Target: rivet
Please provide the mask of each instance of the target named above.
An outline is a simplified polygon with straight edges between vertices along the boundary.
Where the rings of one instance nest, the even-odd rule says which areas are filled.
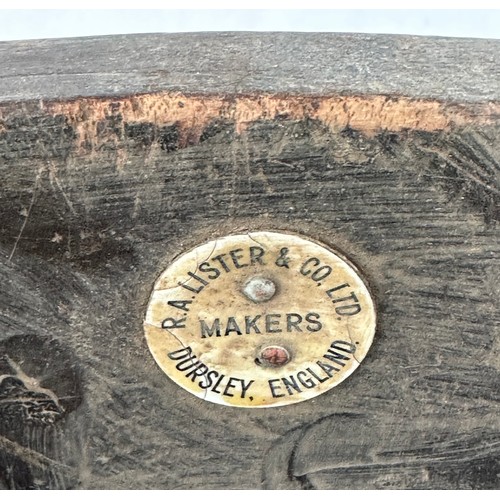
[[[275,283],[271,280],[267,278],[260,276],[256,276],[249,279],[245,284],[243,290],[244,295],[252,301],[256,303],[260,303],[269,301],[276,293],[276,287]]]
[[[280,367],[286,364],[290,361],[291,357],[288,351],[284,347],[278,346],[267,346],[261,350],[259,355],[256,359],[256,363],[260,366]]]

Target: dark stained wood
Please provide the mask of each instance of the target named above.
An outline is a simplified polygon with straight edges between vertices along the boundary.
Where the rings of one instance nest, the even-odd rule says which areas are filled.
[[[420,488],[498,489],[500,482],[499,300],[500,90],[499,41],[360,35],[302,34],[185,34],[0,43],[0,129],[0,488]],[[263,229],[300,232],[338,248],[364,271],[378,303],[379,324],[374,344],[359,369],[339,386],[311,401],[275,409],[237,409],[202,402],[170,381],[153,361],[144,339],[142,323],[152,284],[170,261],[182,251],[220,235]]]
[[[112,96],[173,90],[189,93],[233,94],[251,92],[292,92],[300,94],[381,94],[473,102],[482,102],[499,99],[500,56],[498,40],[338,33],[184,33],[180,34],[147,34],[52,40],[0,42],[0,59],[3,63],[0,78],[0,92],[4,100],[49,99],[70,99],[76,96]]]

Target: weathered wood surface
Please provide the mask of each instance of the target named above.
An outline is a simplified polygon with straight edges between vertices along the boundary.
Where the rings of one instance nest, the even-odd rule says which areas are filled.
[[[135,36],[0,43],[0,111],[0,488],[496,488],[500,487],[499,344],[500,41],[361,35],[293,34],[139,35]],[[374,345],[359,369],[341,385],[311,401],[275,409],[237,409],[206,403],[183,391],[161,372],[147,349],[141,324],[153,282],[179,252],[221,234],[271,228],[302,233],[337,247],[364,271],[377,298],[379,323]]]

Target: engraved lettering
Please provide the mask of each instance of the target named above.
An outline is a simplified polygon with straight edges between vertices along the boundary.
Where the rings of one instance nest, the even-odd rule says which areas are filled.
[[[230,334],[231,332],[235,332],[239,335],[243,334],[242,333],[234,317],[229,317],[227,323],[225,334],[226,336]]]
[[[208,372],[208,367],[204,364],[200,362],[198,366],[193,370],[186,375],[186,377],[190,377],[193,382],[195,381],[196,377],[202,376]]]
[[[281,248],[279,257],[277,259],[275,263],[277,265],[275,266],[289,268],[289,266],[290,258],[286,255],[288,255],[289,249],[286,247],[282,248]]]
[[[293,313],[289,313],[288,315],[287,313],[287,332],[297,331],[298,332],[302,332],[302,330],[298,325],[302,322],[303,318],[300,314]]]
[[[280,379],[269,379],[268,382],[271,392],[273,398],[277,398],[285,396],[285,394],[280,394],[277,392],[278,387],[275,386],[275,384],[280,382]]]
[[[356,296],[355,292],[350,292],[352,293],[347,296],[342,297],[332,300],[332,303],[336,303],[341,302],[348,300],[353,300],[354,302],[358,302],[357,296]]]
[[[322,324],[319,320],[320,319],[320,315],[316,313],[312,312],[306,314],[305,318],[309,325],[307,326],[307,330],[311,332],[316,332],[321,330],[323,325]]]
[[[207,275],[208,279],[213,280],[217,279],[220,275],[220,271],[216,268],[211,266],[209,262],[204,262],[199,265],[198,269],[202,272],[207,273],[212,273]]]
[[[282,329],[278,328],[279,324],[279,320],[281,316],[280,314],[269,314],[267,315],[266,316],[266,331],[269,333],[281,333]]]
[[[329,298],[333,298],[333,294],[337,291],[347,287],[350,287],[350,285],[346,283],[345,283],[338,286],[328,289],[330,290],[325,291]]]
[[[236,387],[235,381],[240,379],[230,377],[225,388],[223,393],[225,396],[232,397],[235,395],[229,391],[231,389]]]
[[[319,313],[313,312],[309,312],[304,317],[297,313],[290,313],[282,314],[272,313],[264,315],[245,316],[241,318],[235,317],[209,319],[199,319],[200,325],[200,338],[228,336],[231,333],[244,334],[279,333],[285,331],[289,333],[294,332],[298,332],[302,333],[306,330],[309,332],[319,332],[323,327]]]
[[[207,389],[212,386],[213,382],[214,382],[214,378],[217,378],[220,374],[216,371],[212,370],[207,373],[206,377],[198,383],[199,387],[203,389]]]
[[[253,265],[257,264],[264,265],[262,258],[264,255],[265,251],[263,248],[255,246],[251,246],[249,249],[250,253],[250,264]]]
[[[290,375],[288,378],[284,377],[281,380],[289,395],[293,395],[293,389],[297,392],[302,392],[302,391],[299,386],[293,375]]]
[[[242,388],[241,392],[241,396],[242,400],[244,397],[245,399],[246,393],[249,388],[254,382],[254,380],[250,380],[246,385],[244,380],[240,380]]]
[[[211,391],[218,394],[221,394],[221,392],[217,390],[217,389],[221,382],[224,377],[224,375],[220,375],[218,379],[217,380],[216,384],[211,388]]]
[[[185,317],[178,319],[170,317],[163,320],[161,326],[163,329],[184,328],[185,328],[185,323],[186,319]]]
[[[214,261],[214,260],[220,263],[220,264],[226,273],[228,273],[230,272],[230,268],[229,268],[224,260],[224,257],[228,255],[226,254],[220,254],[210,260]]]
[[[261,317],[261,315],[258,315],[253,317],[247,316],[245,316],[245,333],[249,334],[250,333],[251,333],[252,328],[255,333],[260,334],[261,332],[256,323]]]
[[[186,347],[170,353],[168,353],[168,357],[173,360],[178,360],[183,358],[191,354],[192,350],[190,346]]]
[[[311,368],[307,368],[307,371],[315,378],[321,383],[329,379],[330,377],[327,376],[326,378],[320,378]]]
[[[204,286],[199,286],[198,288],[194,288],[187,284],[186,283],[178,282],[178,285],[192,292],[197,294],[203,290],[204,288]]]
[[[356,351],[356,345],[352,343],[346,341],[340,340],[338,340],[331,343],[331,349],[334,349],[346,352],[352,354]]]
[[[326,363],[319,361],[316,362],[316,364],[329,376],[327,377],[331,377],[333,372],[337,372],[340,370],[335,367]]]
[[[330,347],[323,357],[341,366],[345,366],[344,361],[348,361],[350,358],[344,354],[336,351],[341,351],[348,354],[353,354],[356,350],[356,345],[346,341],[338,340],[331,343]]]
[[[201,331],[201,336],[202,338],[211,337],[215,334],[215,336],[219,337],[221,336],[220,321],[217,317],[213,322],[211,326],[207,325],[207,323],[202,319],[198,320],[200,321]]]
[[[242,264],[238,261],[244,256],[242,254],[244,249],[241,248],[230,251],[229,253],[233,263],[236,269],[238,269],[249,266],[247,265],[249,264]],[[240,255],[237,254],[239,253]]]
[[[306,388],[312,388],[316,386],[316,384],[311,378],[307,376],[306,372],[302,371],[301,371],[297,373],[297,378],[300,383]]]
[[[189,310],[188,305],[192,303],[192,300],[175,300],[173,301],[168,301],[167,303],[168,305],[188,312]]]
[[[202,278],[198,276],[190,271],[186,274],[194,279],[199,282],[203,285],[205,286],[208,285],[208,282]]]
[[[345,366],[344,360],[349,360],[349,357],[342,354],[335,352],[331,347],[323,357],[341,366]]]
[[[195,361],[197,356],[191,355],[186,359],[184,359],[180,361],[176,364],[176,369],[180,371],[184,371],[188,369],[196,366],[200,364],[200,362],[199,361]]]
[[[312,271],[311,268],[312,267],[314,268],[320,264],[320,262],[317,258],[313,257],[311,257],[304,262],[301,267],[300,272],[302,275],[306,276],[310,275]]]
[[[316,282],[319,282],[326,278],[331,274],[332,270],[331,266],[325,265],[319,268],[312,273],[311,278],[313,280]]]
[[[354,304],[350,305],[340,306],[336,308],[335,307],[335,311],[338,315],[343,316],[352,316],[358,314],[361,310],[361,306],[358,304]]]

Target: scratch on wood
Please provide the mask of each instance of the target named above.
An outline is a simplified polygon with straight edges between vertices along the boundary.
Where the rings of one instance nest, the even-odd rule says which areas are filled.
[[[57,170],[54,164],[51,163],[48,170],[49,172],[49,178],[52,186],[54,181],[56,185],[64,199],[71,212],[76,215],[76,212],[72,203],[66,194],[60,181],[57,175]]]
[[[31,465],[37,467],[55,467],[67,469],[71,469],[71,467],[51,459],[40,453],[22,446],[17,443],[10,440],[1,435],[0,436],[0,449],[1,449],[20,458]]]
[[[15,240],[14,245],[10,254],[7,261],[11,261],[14,255],[18,245],[26,226],[34,204],[36,198],[36,194],[40,177],[41,172],[39,170],[35,178],[32,196],[29,207],[24,216],[25,218],[18,234]]]
[[[500,195],[500,191],[493,186],[485,182],[472,172],[470,172],[464,168],[460,166],[458,162],[451,161],[451,155],[446,155],[442,152],[435,148],[429,148],[421,147],[421,150],[437,155],[440,158],[446,163],[452,165],[456,170],[461,172],[465,176],[470,179],[474,183],[480,185],[487,190],[495,194]]]

